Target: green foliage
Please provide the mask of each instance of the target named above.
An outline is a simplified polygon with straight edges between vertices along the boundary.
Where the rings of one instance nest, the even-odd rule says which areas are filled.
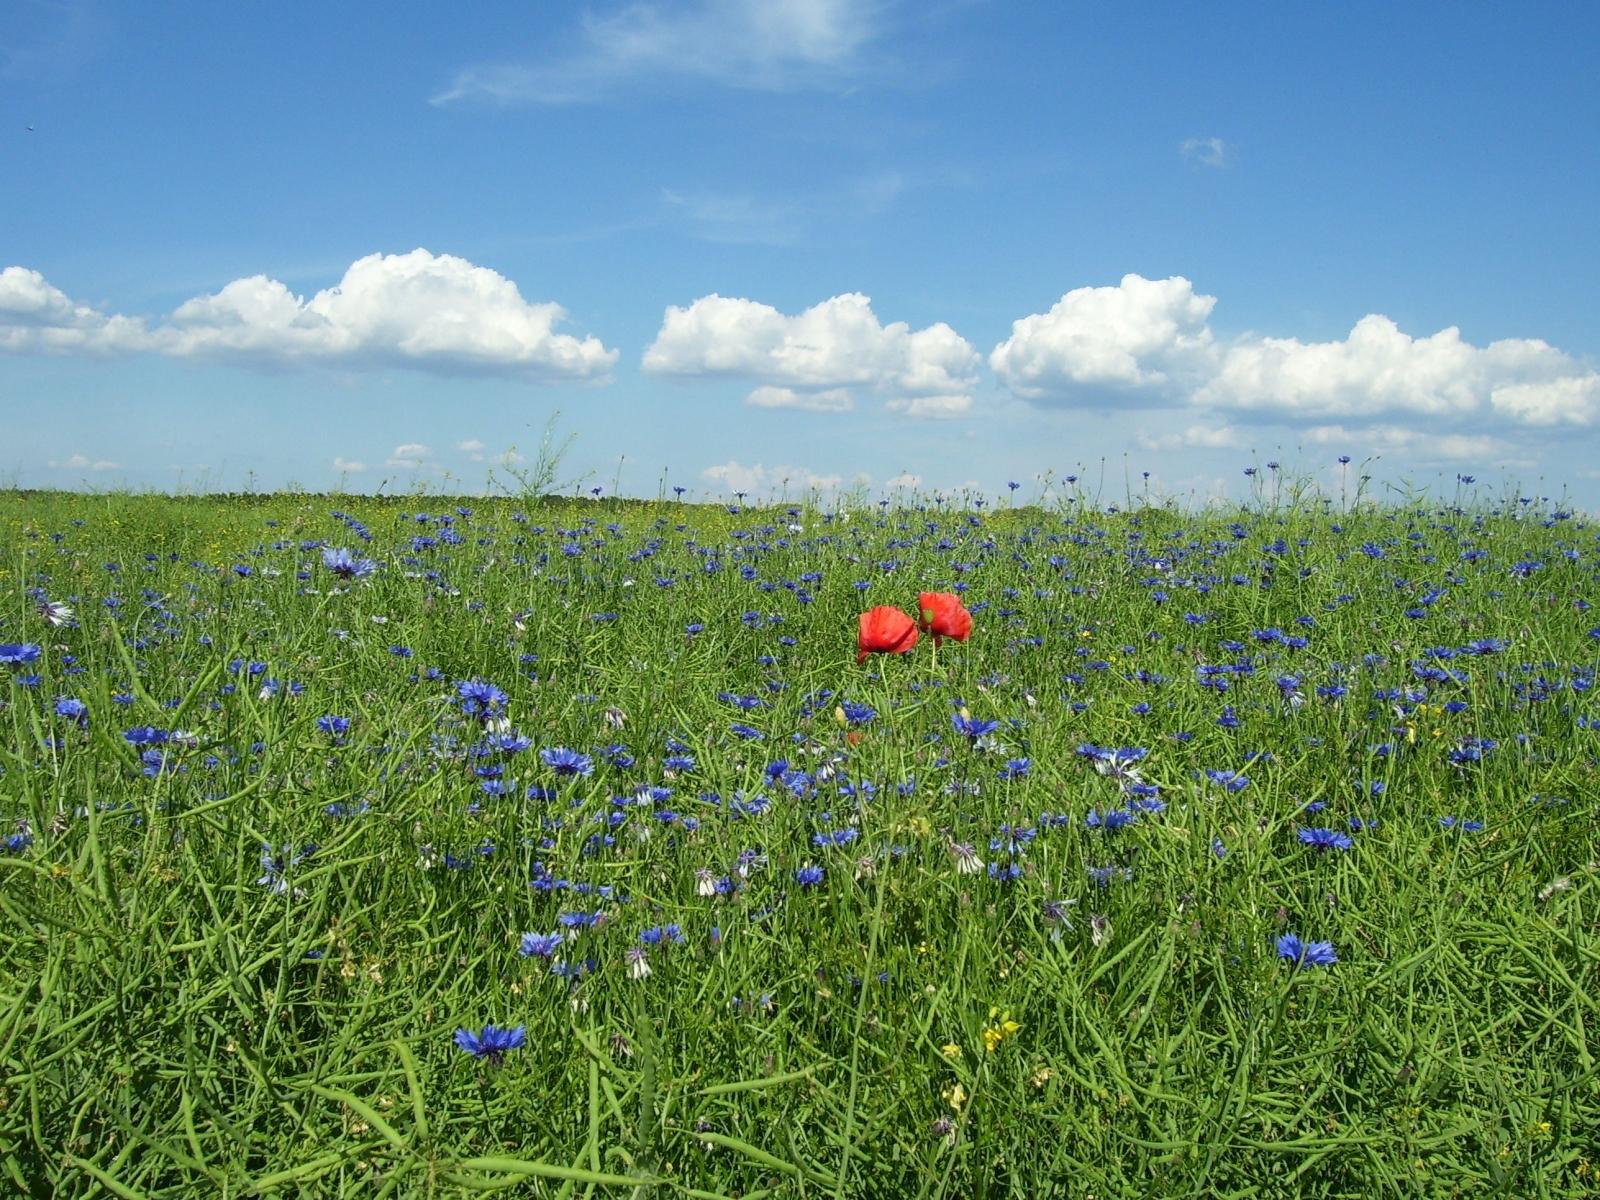
[[[1592,1036],[1600,1002],[1600,847],[1596,847],[1595,532],[1586,522],[1527,506],[1334,510],[1301,496],[1205,513],[852,506],[853,512],[542,499],[560,453],[548,452],[517,499],[309,497],[0,496],[0,642],[39,644],[39,661],[0,666],[0,831],[32,834],[0,854],[0,1177],[22,1194],[65,1196],[454,1195],[500,1190],[551,1196],[1575,1196],[1595,1194],[1600,1095]],[[971,640],[855,664],[857,613],[963,583],[978,626]],[[494,683],[528,750],[479,755],[485,722],[462,711],[459,683]],[[1166,807],[1111,830],[1104,817],[1137,799],[1082,746],[1145,748],[1136,770]],[[605,914],[560,947],[575,982],[518,944],[573,911]],[[524,1025],[527,1043],[495,1065],[456,1049],[455,1029]],[[1334,943],[1337,965],[1296,969],[1275,952],[1285,932]],[[340,581],[321,562],[322,545],[347,547],[379,564],[371,578]],[[629,969],[641,930],[678,924],[686,943],[648,947],[648,977]],[[1022,872],[1011,884],[959,870],[952,843]],[[592,756],[592,775],[558,776],[537,753],[558,746]],[[151,763],[123,734],[142,725],[173,733]],[[1350,850],[1312,850],[1301,828],[1349,829]],[[980,742],[952,730],[956,707],[1001,726]],[[46,626],[39,594],[74,607],[74,624]],[[781,757],[809,778],[798,791],[767,771]],[[834,709],[848,700],[876,713],[848,730]],[[1215,691],[1197,668],[1247,662]],[[56,715],[62,696],[86,702],[85,723]],[[736,818],[731,801],[763,795],[771,807]],[[1014,856],[1000,827],[1036,831]],[[735,889],[707,897],[701,869]],[[1230,791],[1207,771],[1247,776]],[[767,860],[740,877],[741,851]]]

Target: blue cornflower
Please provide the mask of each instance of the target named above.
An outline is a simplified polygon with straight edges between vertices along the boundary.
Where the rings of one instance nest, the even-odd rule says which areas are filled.
[[[539,957],[550,960],[563,942],[563,935],[559,931],[546,934],[527,932],[522,934],[519,947],[519,954],[524,957]]]
[[[462,1050],[495,1067],[503,1066],[503,1056],[509,1051],[523,1046],[526,1040],[525,1027],[520,1025],[514,1028],[500,1028],[487,1023],[477,1035],[467,1028],[457,1028],[453,1041]]]
[[[592,760],[589,756],[564,747],[554,747],[541,750],[540,757],[544,764],[560,776],[588,776],[592,774],[593,768]]]
[[[347,548],[330,548],[323,549],[322,558],[324,567],[332,573],[346,580],[364,579],[372,575],[376,569],[376,565],[372,560],[356,556]]]
[[[482,680],[473,679],[461,682],[456,689],[461,699],[461,710],[465,714],[485,721],[504,716],[508,699],[507,694],[494,685]]]
[[[316,724],[319,731],[339,738],[348,732],[350,725],[350,718],[328,714],[318,717]]]
[[[1013,780],[1026,777],[1030,769],[1030,760],[1026,758],[1019,758],[1015,759],[1009,759],[997,773],[998,777],[1002,780]]]
[[[1277,954],[1281,958],[1289,959],[1296,968],[1304,966],[1326,967],[1336,964],[1339,960],[1330,941],[1305,942],[1297,935],[1290,933],[1281,936],[1276,943]]]
[[[1319,851],[1340,850],[1348,850],[1352,848],[1354,840],[1347,834],[1323,827],[1311,828],[1302,827],[1297,830],[1297,837],[1300,842]]]
[[[0,663],[11,664],[25,664],[35,661],[40,657],[42,650],[41,645],[29,643],[5,643],[0,645]]]
[[[744,723],[734,722],[729,724],[729,731],[739,738],[746,740],[759,740],[765,737],[759,729]]]
[[[820,866],[808,864],[796,870],[795,877],[798,884],[803,887],[813,887],[819,885],[824,879],[824,869]]]
[[[1240,791],[1249,784],[1249,779],[1241,773],[1232,770],[1214,769],[1208,769],[1205,773],[1211,781],[1220,785],[1230,793]]]
[[[55,703],[55,715],[83,724],[87,724],[89,711],[87,704],[80,699],[69,697],[61,697]]]
[[[992,734],[999,729],[999,721],[978,719],[963,715],[958,712],[951,716],[952,725],[956,733],[973,740]]]
[[[847,723],[853,725],[864,725],[870,723],[876,716],[876,710],[865,704],[849,701],[845,701],[840,704],[840,709]]]

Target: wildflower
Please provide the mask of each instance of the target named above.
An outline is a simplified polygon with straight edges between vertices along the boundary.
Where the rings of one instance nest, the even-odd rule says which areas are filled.
[[[356,556],[347,548],[330,548],[323,549],[322,558],[324,567],[336,576],[346,580],[356,580],[368,578],[376,571],[376,565],[372,560]]]
[[[1338,960],[1331,942],[1323,941],[1306,943],[1298,936],[1292,933],[1287,933],[1278,938],[1276,946],[1278,957],[1290,960],[1295,968],[1304,966],[1327,967],[1335,964]]]
[[[1333,850],[1350,850],[1354,842],[1348,834],[1325,828],[1307,828],[1303,827],[1298,829],[1297,836],[1301,843],[1321,852]]]
[[[0,663],[9,664],[24,664],[34,662],[40,657],[42,650],[41,645],[29,643],[0,643]]]
[[[1005,1039],[1015,1035],[1021,1028],[1020,1023],[1012,1019],[1009,1013],[1002,1014],[998,1008],[992,1008],[990,1012],[990,1020],[994,1024],[983,1027],[982,1038],[987,1052],[994,1053]]]
[[[915,646],[919,636],[916,623],[902,611],[891,606],[879,606],[861,614],[859,618],[858,647],[858,664],[864,663],[870,653],[905,653]]]
[[[973,845],[969,843],[957,843],[952,840],[948,844],[948,849],[951,855],[955,859],[957,872],[962,875],[981,873],[984,869],[984,862],[977,854]]]
[[[953,1062],[960,1061],[963,1055],[962,1047],[958,1044],[953,1042],[948,1043],[941,1047],[941,1052],[945,1058]]]
[[[795,875],[796,882],[802,887],[813,887],[818,885],[823,881],[824,871],[822,867],[812,864],[808,864],[796,870]]]
[[[922,592],[919,597],[920,628],[925,632],[932,633],[936,648],[947,637],[957,641],[966,641],[970,635],[973,627],[973,617],[956,594]]]
[[[1094,947],[1098,947],[1110,941],[1114,932],[1112,924],[1108,916],[1101,914],[1091,914],[1090,919],[1091,940]]]
[[[590,776],[593,770],[593,762],[589,756],[564,747],[556,747],[540,750],[540,759],[559,776]]]
[[[957,1082],[942,1089],[940,1094],[942,1099],[953,1109],[959,1112],[965,1104],[967,1099],[967,1094],[962,1084]]]
[[[486,722],[505,715],[508,698],[506,693],[488,682],[474,679],[461,682],[456,689],[461,700],[461,711],[466,715],[476,717]]]
[[[501,1028],[487,1023],[477,1035],[467,1028],[458,1028],[454,1035],[454,1041],[458,1048],[493,1067],[503,1066],[503,1057],[508,1051],[522,1047],[526,1041],[525,1027],[520,1025],[514,1028]]]
[[[648,959],[647,952],[643,946],[632,946],[625,953],[625,960],[627,964],[630,978],[640,980],[647,978],[652,972]]]
[[[60,627],[71,622],[74,615],[74,610],[64,602],[44,600],[38,606],[39,615],[52,627]]]
[[[550,960],[563,941],[563,935],[558,931],[547,934],[530,932],[522,934],[520,941],[519,954],[524,957],[539,957]]]
[[[55,703],[55,715],[87,725],[89,711],[86,703],[80,699],[69,697],[61,697]]]

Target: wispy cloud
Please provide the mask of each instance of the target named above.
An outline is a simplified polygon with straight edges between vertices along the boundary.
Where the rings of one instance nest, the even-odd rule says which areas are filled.
[[[1180,145],[1180,152],[1183,158],[1206,167],[1220,168],[1232,162],[1234,151],[1222,138],[1216,137],[1197,138],[1192,136]]]
[[[825,190],[765,197],[750,191],[708,188],[664,189],[660,196],[666,222],[701,240],[725,244],[791,245],[802,240],[822,224],[832,227],[875,217],[887,213],[910,185],[904,176],[897,171],[879,171]]]
[[[586,14],[565,51],[537,61],[488,63],[466,66],[430,101],[438,106],[472,100],[503,104],[570,104],[596,101],[631,85],[655,84],[667,78],[695,79],[733,88],[779,91],[803,88],[842,88],[854,83],[862,70],[862,51],[880,33],[883,4],[863,0],[697,0],[685,3],[629,3],[604,14]]]

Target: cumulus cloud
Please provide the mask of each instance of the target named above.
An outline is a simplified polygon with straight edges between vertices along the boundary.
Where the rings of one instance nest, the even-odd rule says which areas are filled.
[[[1196,293],[1181,276],[1155,281],[1128,274],[1117,287],[1088,287],[1069,292],[1048,312],[1014,321],[1011,337],[992,351],[989,365],[1014,394],[1043,406],[1110,407],[1182,403],[1251,420],[1290,423],[1363,420],[1392,423],[1409,420],[1499,421],[1531,426],[1600,425],[1600,373],[1543,340],[1514,337],[1474,346],[1453,326],[1428,336],[1412,336],[1380,313],[1363,316],[1344,339],[1322,342],[1249,334],[1222,345],[1208,325],[1216,298]],[[1239,445],[1241,436],[1220,418],[1177,432],[1148,432],[1140,437],[1145,449]],[[1469,434],[1454,430],[1463,455],[1477,453]]]
[[[397,445],[385,463],[389,466],[416,468],[433,453],[428,446],[418,443],[406,443]]]
[[[969,412],[972,406],[971,395],[957,393],[895,398],[887,402],[888,408],[914,418],[935,419],[947,419],[961,416]]]
[[[700,473],[703,479],[726,492],[755,495],[798,489],[804,491],[835,491],[843,482],[843,475],[819,473],[804,467],[777,465],[770,467],[757,463],[747,466],[731,459],[726,463],[709,467]]]
[[[361,461],[348,459],[337,455],[333,461],[333,468],[342,473],[360,473],[367,470],[367,464]]]
[[[443,374],[492,372],[541,379],[596,379],[606,376],[618,355],[591,336],[582,338],[554,331],[566,314],[559,304],[526,302],[512,280],[460,258],[419,249],[400,255],[371,254],[352,264],[339,284],[302,300],[282,282],[259,275],[231,281],[218,292],[189,299],[160,322],[106,314],[72,301],[35,271],[13,266],[0,273],[0,349],[16,352],[146,352],[277,366],[316,363],[345,366],[407,366]]]
[[[835,296],[792,316],[754,300],[708,295],[685,307],[669,306],[656,338],[643,357],[646,372],[686,378],[728,377],[748,379],[761,385],[746,400],[758,406],[840,411],[854,404],[849,389],[860,386],[895,400],[928,399],[946,416],[958,397],[969,400],[980,359],[973,346],[943,322],[913,332],[904,321],[882,326],[872,310],[869,298],[857,292]]]
[[[65,460],[50,460],[47,465],[52,468],[78,470],[105,471],[118,469],[120,464],[111,460],[95,459],[81,453],[75,453]]]
[[[1426,337],[1410,337],[1387,317],[1372,313],[1359,320],[1345,340],[1307,344],[1293,338],[1252,338],[1229,348],[1212,379],[1192,395],[1196,404],[1256,412],[1286,419],[1402,415],[1465,417],[1494,409],[1526,423],[1589,422],[1595,413],[1583,404],[1584,380],[1595,380],[1594,372],[1582,370],[1572,358],[1544,342],[1532,339],[1505,339],[1479,348],[1464,340],[1455,326]]]
[[[1015,395],[1046,404],[1115,398],[1126,404],[1159,403],[1181,397],[1207,372],[1216,351],[1207,321],[1217,298],[1196,294],[1189,280],[1176,276],[1157,281],[1128,273],[1116,287],[1083,287],[1067,292],[1047,313],[1030,315],[1014,322],[1011,336],[992,351],[988,363]]]
[[[569,104],[597,100],[632,83],[652,83],[677,76],[743,89],[778,90],[845,83],[856,73],[860,51],[877,34],[880,5],[859,0],[696,0],[676,3],[632,2],[605,15],[590,13],[583,18],[576,42],[544,61],[529,63],[493,63],[468,66],[431,101],[438,106],[471,99],[503,104]]]
[[[916,489],[922,485],[923,479],[921,475],[908,472],[903,472],[886,480],[883,485],[886,490],[900,488]]]
[[[1180,154],[1186,159],[1208,167],[1220,168],[1228,162],[1231,156],[1231,150],[1222,138],[1214,137],[1198,138],[1192,137],[1185,140],[1180,147]]]

